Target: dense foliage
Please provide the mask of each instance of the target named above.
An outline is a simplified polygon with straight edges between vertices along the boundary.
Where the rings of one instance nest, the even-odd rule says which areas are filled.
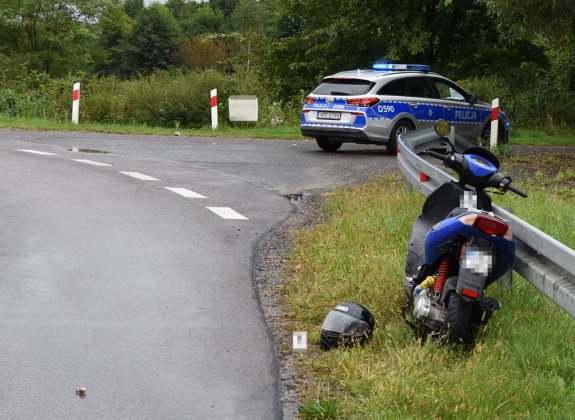
[[[305,0],[212,0],[205,2],[174,0],[146,5],[143,0],[0,0],[0,112],[11,115],[48,117],[62,120],[68,118],[69,86],[73,79],[89,83],[83,90],[83,119],[167,125],[203,125],[209,120],[208,102],[203,99],[207,92],[193,90],[208,80],[221,91],[243,94],[258,94],[267,108],[264,114],[285,112],[294,119],[302,98],[324,75],[345,69],[366,68],[379,59],[430,64],[434,70],[460,82],[479,97],[487,100],[499,96],[515,126],[558,128],[575,127],[575,11],[570,0],[426,0],[332,0],[328,2],[312,2]],[[133,101],[128,93],[139,83],[155,87],[141,90],[139,101]],[[117,88],[105,98],[101,97],[110,85]],[[86,108],[98,103],[103,109]]]

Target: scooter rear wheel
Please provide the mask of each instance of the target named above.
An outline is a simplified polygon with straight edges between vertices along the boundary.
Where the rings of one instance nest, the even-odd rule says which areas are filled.
[[[463,299],[460,295],[455,292],[451,292],[449,298],[447,310],[447,315],[441,331],[442,338],[448,343],[463,343],[466,339],[473,307],[473,302],[469,302]]]

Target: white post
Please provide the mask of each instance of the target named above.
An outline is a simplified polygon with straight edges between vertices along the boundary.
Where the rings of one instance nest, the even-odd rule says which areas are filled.
[[[80,83],[74,83],[73,88],[73,94],[72,115],[72,123],[74,124],[78,124],[79,117],[79,113],[80,91]]]
[[[213,89],[210,93],[211,97],[211,114],[212,126],[212,130],[217,130],[218,126],[218,112],[217,107],[218,103],[217,96],[217,89]]]
[[[491,122],[490,143],[490,148],[493,149],[497,147],[498,126],[499,106],[499,98],[495,98],[492,102]]]

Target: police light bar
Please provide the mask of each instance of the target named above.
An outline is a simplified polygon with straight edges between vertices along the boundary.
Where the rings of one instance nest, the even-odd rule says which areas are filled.
[[[419,71],[427,72],[431,70],[429,65],[415,64],[400,64],[380,63],[376,63],[372,66],[374,70],[387,71]]]

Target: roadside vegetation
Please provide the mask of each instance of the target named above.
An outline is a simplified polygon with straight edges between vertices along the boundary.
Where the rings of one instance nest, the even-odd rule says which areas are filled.
[[[222,116],[226,115],[227,99],[230,95],[258,95],[260,106],[260,126],[296,125],[304,96],[325,76],[345,69],[370,68],[376,60],[429,64],[433,70],[459,82],[479,98],[488,101],[498,96],[514,128],[538,129],[546,134],[575,129],[575,13],[570,0],[511,2],[507,0],[399,0],[390,8],[387,1],[339,0],[312,2],[300,0],[216,0],[202,1],[171,0],[146,5],[143,0],[74,0],[66,1],[33,0],[22,2],[0,1],[0,115],[63,122],[70,121],[72,83],[81,81],[80,123],[177,128],[202,128],[210,123],[209,91],[217,87]]]
[[[303,392],[302,418],[490,418],[503,417],[564,418],[575,410],[575,321],[516,273],[510,291],[493,285],[488,294],[501,300],[503,307],[480,334],[474,349],[464,350],[418,343],[400,316],[403,293],[403,268],[409,231],[424,199],[415,192],[408,192],[400,174],[377,179],[362,186],[337,191],[328,196],[324,209],[327,222],[297,233],[289,265],[290,277],[283,290],[289,313],[293,314],[293,330],[307,330],[311,344],[309,351],[300,357],[298,369],[309,385]],[[516,214],[570,246],[575,248],[575,186],[563,171],[549,180],[541,173],[520,186],[531,194],[526,200],[511,195],[493,197],[496,204],[513,207]],[[372,341],[366,347],[323,352],[319,348],[319,335],[323,318],[337,304],[346,301],[359,302],[368,307],[376,317],[377,323]],[[526,165],[519,160],[505,164],[520,167]]]

